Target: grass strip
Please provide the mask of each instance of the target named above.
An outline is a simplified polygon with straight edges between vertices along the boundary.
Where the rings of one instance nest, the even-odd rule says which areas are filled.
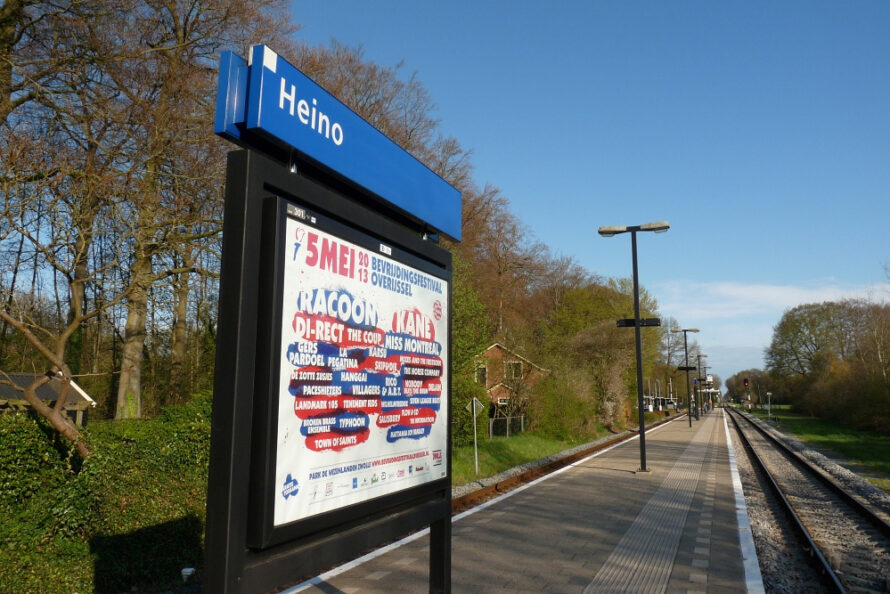
[[[583,437],[568,440],[549,437],[529,431],[508,437],[494,437],[489,439],[487,435],[480,435],[478,441],[479,473],[475,472],[474,450],[473,445],[452,447],[452,486],[457,487],[485,478],[490,477],[525,463],[532,462],[615,433],[626,428],[616,426],[612,431],[600,425]],[[665,417],[661,413],[646,413],[647,428]]]
[[[457,486],[494,475],[524,463],[536,460],[568,449],[580,443],[549,438],[527,432],[522,434],[509,437],[480,438],[478,443],[479,475],[475,473],[474,449],[472,445],[453,448],[452,471],[452,485]]]
[[[890,435],[885,435],[852,429],[831,421],[792,412],[786,409],[774,406],[770,416],[780,429],[813,446],[827,455],[834,454],[840,458],[837,462],[842,463],[861,475],[873,484],[890,493]],[[763,419],[768,418],[765,410],[753,410],[754,414]]]

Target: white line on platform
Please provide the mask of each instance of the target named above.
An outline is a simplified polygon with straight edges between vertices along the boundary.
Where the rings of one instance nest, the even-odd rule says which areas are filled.
[[[735,497],[737,521],[739,528],[739,539],[742,553],[747,592],[753,594],[760,594],[765,592],[747,511],[746,504],[734,452],[733,444],[726,417],[726,411],[722,410],[732,481]]]

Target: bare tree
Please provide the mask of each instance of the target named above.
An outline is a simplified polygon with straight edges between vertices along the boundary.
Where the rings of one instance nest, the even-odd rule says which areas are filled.
[[[123,196],[120,211],[128,213],[129,285],[115,417],[122,418],[140,417],[142,413],[142,391],[141,376],[150,291],[160,279],[177,278],[180,290],[188,290],[185,274],[192,273],[193,248],[186,247],[190,242],[202,240],[208,235],[206,209],[195,207],[195,201],[211,196],[216,205],[217,226],[208,232],[219,232],[220,168],[206,167],[206,163],[220,163],[218,146],[211,136],[208,124],[212,119],[216,57],[222,48],[242,45],[262,30],[264,38],[286,45],[284,38],[294,30],[284,13],[287,5],[279,0],[233,4],[219,0],[208,0],[186,4],[155,1],[130,0],[124,10],[117,10],[111,23],[92,23],[90,34],[98,53],[117,56],[114,61],[107,61],[104,74],[128,115],[125,124],[128,136],[128,191]],[[195,184],[214,189],[191,194],[181,191]],[[165,253],[183,266],[162,267]],[[177,344],[177,357],[183,351]],[[181,183],[187,177],[192,184]]]
[[[117,333],[115,310],[125,304],[131,311],[125,329],[126,363],[142,362],[132,346],[145,337],[145,297],[159,278],[178,278],[180,286],[189,286],[183,273],[199,270],[193,262],[219,227],[220,168],[207,166],[207,162],[220,163],[220,143],[209,134],[216,56],[221,46],[241,48],[260,31],[284,36],[291,32],[284,1],[236,3],[208,0],[188,4],[157,1],[46,2],[11,0],[0,6],[0,186],[3,198],[0,220],[0,254],[8,255],[14,269],[0,274],[0,316],[4,328],[14,328],[35,353],[30,366],[62,377],[63,395],[52,409],[36,399],[36,389],[49,378],[40,376],[24,390],[25,399],[86,456],[89,451],[78,430],[60,414],[68,384],[82,360],[83,330],[93,323],[96,354],[100,348],[102,319]],[[55,309],[37,309],[47,301],[55,304]]]

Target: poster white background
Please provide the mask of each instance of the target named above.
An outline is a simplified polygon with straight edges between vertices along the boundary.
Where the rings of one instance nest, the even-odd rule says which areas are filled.
[[[284,249],[285,267],[283,284],[277,426],[274,521],[276,526],[391,493],[447,476],[448,286],[445,281],[392,259],[386,246],[372,252],[288,216]]]

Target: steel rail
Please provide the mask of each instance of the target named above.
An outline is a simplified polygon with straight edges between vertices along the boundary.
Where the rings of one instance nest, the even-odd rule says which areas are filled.
[[[734,413],[730,415],[745,448],[750,454],[755,463],[767,480],[774,493],[783,503],[783,509],[790,520],[791,525],[801,538],[807,542],[814,564],[822,573],[823,581],[836,592],[846,593],[846,590],[823,553],[810,534],[808,530],[779,485],[751,444],[748,438],[742,430],[738,420],[739,412],[729,408]],[[752,425],[757,426],[748,421]]]
[[[772,435],[750,419],[747,414],[740,411],[732,411],[740,415],[762,435],[799,463],[815,476],[826,486],[845,501],[859,514],[866,519],[879,531],[886,537],[890,539],[890,521],[860,498],[846,489],[824,471],[805,458],[800,452],[794,450],[781,440]]]

